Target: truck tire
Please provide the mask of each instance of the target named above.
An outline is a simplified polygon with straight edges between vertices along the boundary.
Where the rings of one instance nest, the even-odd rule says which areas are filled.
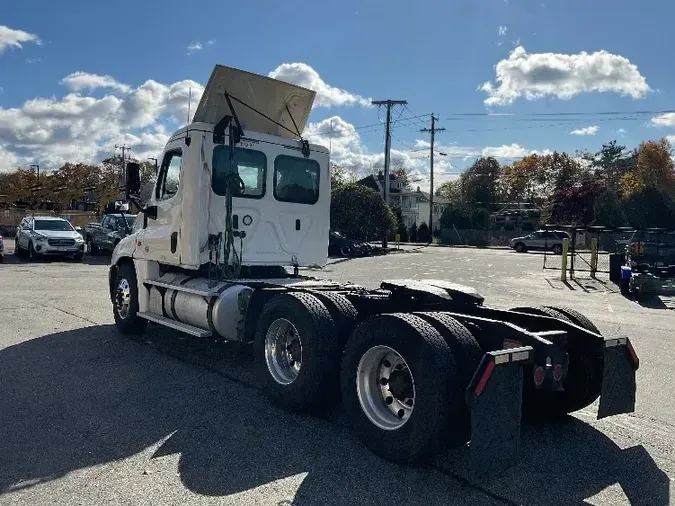
[[[123,334],[132,335],[137,335],[142,333],[147,326],[148,321],[138,316],[138,290],[137,279],[134,267],[131,263],[125,262],[118,266],[113,292],[113,310],[115,322],[117,327]]]
[[[468,329],[458,321],[446,313],[438,312],[421,312],[416,314],[432,325],[441,335],[449,347],[455,360],[459,377],[459,388],[464,392],[468,386],[475,372],[479,365],[484,353],[477,341]],[[450,441],[453,446],[462,445],[470,439],[470,412],[465,402],[460,407],[464,421],[460,431],[450,435]]]
[[[451,350],[439,332],[422,318],[411,314],[394,313],[376,315],[366,320],[357,327],[348,341],[343,356],[341,370],[341,388],[344,407],[348,420],[363,444],[378,456],[397,463],[413,463],[426,461],[445,449],[449,442],[449,434],[463,432],[466,421],[461,413],[464,402],[458,370]]]
[[[556,392],[545,390],[535,390],[532,381],[524,381],[525,386],[523,404],[526,415],[531,419],[550,418],[557,418],[588,406],[598,398],[601,392],[604,363],[604,357],[594,353],[593,348],[588,340],[577,340],[570,340],[568,348],[569,362],[567,375],[563,380],[564,391]],[[518,308],[517,311],[528,312],[549,316],[570,322],[595,333],[600,333],[596,326],[587,318],[579,312],[572,309],[560,306],[542,306],[534,308]]]
[[[271,298],[262,309],[254,339],[254,347],[256,366],[263,390],[272,401],[285,409],[295,412],[317,411],[325,407],[334,398],[326,393],[336,390],[335,385],[339,380],[340,348],[335,326],[328,309],[316,296],[308,293],[295,292],[279,294]]]
[[[357,323],[358,313],[356,309],[346,296],[341,294],[327,291],[316,291],[311,294],[315,296],[326,306],[333,320],[340,345],[340,350],[342,350],[347,340],[351,334]]]

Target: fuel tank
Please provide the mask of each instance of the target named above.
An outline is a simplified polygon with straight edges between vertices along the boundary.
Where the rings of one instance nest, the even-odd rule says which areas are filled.
[[[150,312],[156,314],[209,331],[227,340],[237,341],[244,339],[244,327],[246,312],[253,290],[248,286],[220,281],[215,281],[197,277],[191,277],[181,274],[167,274],[158,279],[163,283],[175,286],[176,288],[151,287],[149,306]]]

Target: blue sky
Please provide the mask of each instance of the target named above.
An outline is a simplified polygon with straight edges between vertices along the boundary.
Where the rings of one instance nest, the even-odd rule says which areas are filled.
[[[425,179],[427,170],[426,134],[419,133],[433,111],[447,130],[437,135],[438,149],[451,155],[438,160],[439,179],[451,178],[482,154],[493,154],[506,163],[531,151],[596,149],[613,138],[632,148],[642,140],[675,135],[675,114],[657,114],[675,108],[675,68],[670,64],[672,53],[671,33],[675,4],[667,1],[493,0],[442,2],[411,2],[371,0],[332,2],[271,1],[189,3],[170,0],[160,2],[121,1],[105,2],[24,0],[0,5],[0,171],[35,162],[53,168],[66,161],[95,161],[114,153],[114,144],[127,143],[136,157],[156,156],[169,133],[185,120],[187,88],[197,95],[216,62],[314,87],[319,94],[307,131],[313,141],[327,143],[330,123],[336,131],[330,141],[334,159],[365,172],[382,162],[383,127],[357,128],[378,123],[385,113],[367,105],[370,99],[406,99],[409,109],[396,109],[392,157]],[[596,112],[628,113],[598,116]]]

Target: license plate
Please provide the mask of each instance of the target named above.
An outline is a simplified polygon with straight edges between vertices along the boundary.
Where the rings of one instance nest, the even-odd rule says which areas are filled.
[[[66,252],[70,250],[70,248],[64,247],[58,247],[57,250],[59,252]]]

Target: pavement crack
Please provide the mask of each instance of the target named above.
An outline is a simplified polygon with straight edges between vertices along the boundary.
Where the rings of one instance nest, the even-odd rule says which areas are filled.
[[[82,320],[92,324],[93,325],[100,325],[100,323],[79,315],[60,308],[54,306],[46,305],[41,306],[43,307],[53,309]]]

